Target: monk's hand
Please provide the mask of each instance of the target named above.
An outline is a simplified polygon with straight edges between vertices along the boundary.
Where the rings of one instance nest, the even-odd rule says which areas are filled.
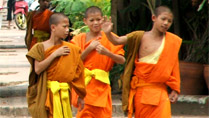
[[[107,16],[104,16],[102,26],[102,30],[106,33],[110,33],[112,31],[113,23],[111,21],[111,16],[108,20]]]
[[[68,55],[70,53],[70,49],[66,46],[63,46],[59,48],[52,54],[56,55],[54,56],[57,57],[64,55]]]
[[[96,49],[97,46],[100,45],[100,40],[98,39],[94,40],[93,40],[88,47],[92,50],[95,49]]]
[[[105,55],[109,56],[108,55],[110,51],[102,45],[101,44],[97,46],[96,49],[96,51],[100,54]]]
[[[177,101],[178,97],[178,93],[174,90],[173,89],[169,95],[169,98],[171,103],[175,103]]]
[[[78,107],[80,112],[81,111],[82,111],[84,107],[84,100],[79,97],[78,99],[78,103],[77,103],[79,107]]]

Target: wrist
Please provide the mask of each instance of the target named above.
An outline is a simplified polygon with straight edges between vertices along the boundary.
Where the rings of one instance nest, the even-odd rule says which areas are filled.
[[[103,32],[108,36],[112,35],[111,34],[111,31],[107,31],[109,32]]]
[[[106,52],[108,53],[104,54],[109,57],[111,57],[111,52],[109,51]]]
[[[58,56],[54,53],[51,54],[51,55],[53,59],[57,57]]]

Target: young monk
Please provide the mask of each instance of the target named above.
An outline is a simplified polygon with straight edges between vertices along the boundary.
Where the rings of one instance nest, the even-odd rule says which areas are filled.
[[[62,41],[64,39],[68,36],[69,28],[69,22],[68,17],[60,13],[54,13],[50,18],[51,34],[50,38],[46,41],[35,44],[31,49],[26,55],[31,65],[31,70],[29,78],[29,85],[27,93],[28,108],[30,113],[33,118],[72,118],[72,114],[71,110],[70,97],[72,87],[79,96],[78,104],[83,103],[82,99],[85,97],[86,93],[85,89],[84,76],[84,67],[80,55],[81,52],[80,48],[68,42]]]
[[[49,39],[50,33],[49,19],[53,12],[48,9],[49,8],[49,4],[50,0],[38,0],[39,4],[40,4],[40,8],[36,11],[32,11],[28,13],[26,17],[27,21],[27,27],[25,39],[25,43],[29,51],[30,48],[31,49],[32,46],[38,42],[41,42],[46,40]]]
[[[128,50],[127,62],[125,68],[124,74],[122,78],[123,82],[122,98],[123,110],[128,112],[128,117],[132,118],[133,108],[135,109],[135,118],[171,118],[171,113],[170,102],[173,103],[177,101],[178,95],[180,92],[180,82],[179,65],[178,54],[182,39],[175,35],[167,31],[170,27],[173,21],[173,14],[169,8],[165,6],[161,6],[156,8],[152,17],[153,25],[151,31],[135,31],[119,38],[111,34],[110,32],[112,28],[112,23],[108,19],[103,25],[103,29],[106,35],[111,42],[117,45],[120,44],[128,44],[129,47]],[[172,90],[169,96],[166,87],[169,86]]]
[[[87,94],[84,100],[85,102],[84,108],[83,110],[78,112],[77,114],[77,118],[111,118],[112,116],[112,109],[111,90],[109,78],[109,72],[113,66],[114,62],[121,64],[125,63],[125,58],[123,57],[124,53],[123,47],[121,46],[113,46],[113,45],[107,38],[103,31],[101,31],[101,26],[103,21],[103,17],[101,9],[95,6],[88,7],[85,12],[84,21],[84,23],[89,27],[90,31],[87,33],[82,33],[74,37],[71,42],[81,47],[82,52],[81,57],[84,63],[85,69],[85,81]],[[74,99],[72,99],[75,106],[76,106],[77,100],[75,97]]]

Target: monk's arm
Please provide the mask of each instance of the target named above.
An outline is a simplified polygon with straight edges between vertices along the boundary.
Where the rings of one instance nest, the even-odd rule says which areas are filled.
[[[85,59],[88,55],[94,48],[92,48],[89,46],[82,52],[81,57],[81,58],[84,62]]]
[[[104,20],[102,25],[102,29],[105,33],[109,41],[113,43],[115,45],[125,45],[126,44],[128,39],[126,38],[128,37],[124,36],[118,37],[112,34],[111,32],[113,28],[113,23],[111,21],[111,16],[109,19],[106,17],[104,17]]]
[[[96,48],[96,51],[100,54],[105,55],[109,57],[115,62],[119,64],[121,64],[125,63],[125,58],[121,55],[115,54],[110,51],[102,45],[98,45]]]
[[[55,51],[49,56],[45,59],[44,60],[39,62],[40,61],[35,60],[35,71],[37,75],[38,73],[38,75],[45,70],[46,70],[46,69],[51,63],[55,58],[63,55],[68,55],[70,52],[69,48],[67,46],[63,46],[59,48]]]
[[[170,77],[167,81],[166,83],[172,90],[170,94],[169,93],[169,97],[171,102],[172,103],[176,102],[178,98],[178,94],[180,93],[180,75],[179,66],[179,62],[177,58],[177,61],[176,61],[172,72]]]
[[[110,32],[111,33],[105,33],[109,41],[111,42],[115,45],[123,45],[127,44],[127,40],[128,40],[127,36],[124,36],[118,37],[114,35]]]
[[[50,55],[49,57],[44,60],[40,62],[36,60],[35,61],[35,71],[37,75],[38,73],[38,75],[45,70],[46,70],[46,69],[56,57],[55,55]]]
[[[92,41],[88,47],[83,51],[81,55],[81,59],[84,61],[86,57],[87,57],[90,52],[96,48],[96,45],[97,47],[100,43],[98,39],[97,39],[93,41]]]
[[[109,57],[115,62],[119,64],[124,64],[125,63],[125,59],[124,56],[116,54],[114,54],[111,52],[106,55]]]

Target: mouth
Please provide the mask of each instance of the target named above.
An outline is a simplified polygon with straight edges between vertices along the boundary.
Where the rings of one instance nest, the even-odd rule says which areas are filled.
[[[162,26],[163,31],[164,30],[168,30],[168,28],[164,26]]]
[[[92,26],[95,28],[99,28],[99,26]]]

